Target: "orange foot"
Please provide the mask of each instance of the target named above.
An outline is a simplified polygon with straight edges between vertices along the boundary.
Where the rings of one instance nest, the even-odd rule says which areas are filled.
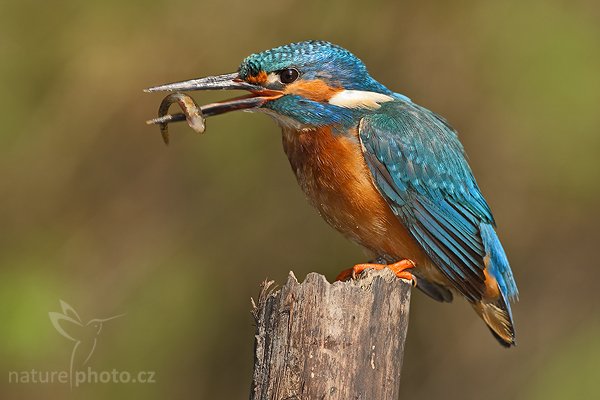
[[[404,259],[392,264],[380,264],[370,263],[358,264],[351,268],[342,271],[336,278],[337,281],[343,281],[349,278],[356,279],[357,275],[361,273],[366,269],[373,269],[380,270],[386,268],[391,269],[398,278],[409,280],[412,282],[413,286],[416,286],[417,280],[413,274],[407,270],[415,267],[415,263],[409,259]]]

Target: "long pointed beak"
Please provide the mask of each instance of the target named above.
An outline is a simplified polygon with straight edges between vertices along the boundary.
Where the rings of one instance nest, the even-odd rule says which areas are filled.
[[[264,89],[263,87],[251,84],[240,79],[238,73],[232,73],[221,75],[201,78],[161,85],[145,89],[144,92],[175,91],[215,90],[237,90],[260,91]]]

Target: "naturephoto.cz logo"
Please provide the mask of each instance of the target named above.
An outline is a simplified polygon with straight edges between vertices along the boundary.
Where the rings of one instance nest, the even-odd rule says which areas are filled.
[[[124,316],[123,314],[101,319],[97,318],[91,319],[85,322],[80,317],[73,307],[64,301],[60,299],[61,312],[49,312],[50,321],[56,330],[64,337],[74,343],[70,354],[68,370],[61,370],[43,371],[35,369],[18,371],[9,371],[8,376],[9,383],[21,383],[25,384],[38,383],[51,383],[69,384],[71,388],[90,383],[155,383],[155,371],[140,371],[136,372],[120,371],[115,369],[98,371],[94,370],[90,366],[86,366],[92,357],[105,323]]]

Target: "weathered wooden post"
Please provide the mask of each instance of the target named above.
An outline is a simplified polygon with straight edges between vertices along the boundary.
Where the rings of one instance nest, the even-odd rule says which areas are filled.
[[[291,272],[286,283],[279,291],[270,291],[271,282],[264,282],[258,302],[253,311],[256,320],[255,355],[253,379],[250,396],[250,400],[316,400],[327,399],[398,400],[404,345],[408,323],[411,283],[397,279],[390,270],[378,271],[366,271],[355,281],[328,283],[324,276],[311,272],[301,284]]]

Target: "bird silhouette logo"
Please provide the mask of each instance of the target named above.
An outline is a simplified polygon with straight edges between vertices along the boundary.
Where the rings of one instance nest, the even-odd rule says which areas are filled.
[[[75,343],[74,344],[70,359],[69,374],[71,385],[74,368],[77,369],[87,364],[95,350],[98,339],[105,322],[121,317],[126,314],[122,314],[107,318],[101,319],[91,319],[85,324],[73,307],[64,301],[59,300],[61,306],[62,312],[49,312],[50,319],[54,327],[60,334]]]

